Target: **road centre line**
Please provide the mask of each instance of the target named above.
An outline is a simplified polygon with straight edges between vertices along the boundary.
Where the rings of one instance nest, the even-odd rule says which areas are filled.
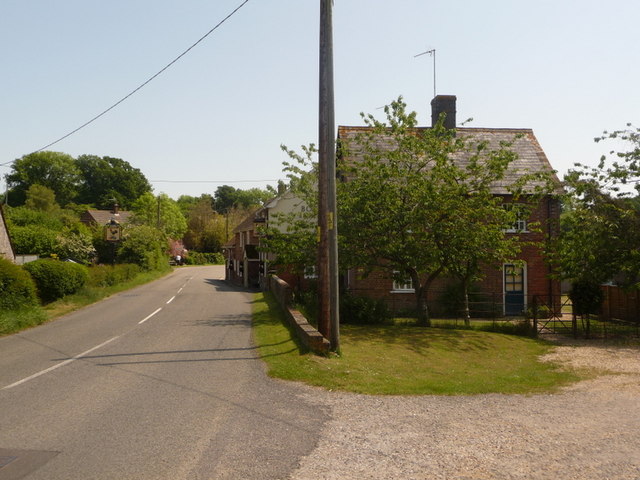
[[[169,299],[166,303],[166,304],[170,304],[176,297],[175,295]]]
[[[7,390],[27,382],[38,377],[77,360],[102,347],[107,345],[121,336],[116,336],[88,350],[60,363],[39,372],[2,388],[2,390]]]
[[[139,325],[142,324],[148,320],[160,311],[162,310],[162,307],[161,307],[157,309],[152,313],[139,322],[138,323]]]

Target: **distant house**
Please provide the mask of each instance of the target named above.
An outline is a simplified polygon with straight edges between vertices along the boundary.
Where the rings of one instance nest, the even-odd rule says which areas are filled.
[[[12,262],[15,262],[15,254],[3,213],[2,206],[0,204],[0,257],[4,257]]]
[[[223,252],[226,262],[226,268],[225,279],[233,284],[240,285],[245,287],[256,286],[260,285],[260,257],[258,252],[259,240],[257,229],[257,225],[263,222],[262,215],[265,208],[259,208],[250,215],[233,230],[233,238],[223,246]]]
[[[86,210],[81,216],[80,221],[89,226],[103,226],[110,222],[112,219],[117,221],[118,223],[123,224],[128,222],[133,214],[133,212],[127,211],[120,211],[118,203],[110,210],[100,210],[94,209]]]
[[[239,285],[265,287],[270,263],[273,259],[273,254],[259,250],[260,238],[258,232],[259,226],[268,225],[282,230],[286,228],[285,224],[277,221],[278,216],[300,211],[306,207],[303,201],[290,192],[286,191],[265,203],[263,207],[256,210],[235,228],[233,232],[233,238],[223,246],[223,252],[227,263],[226,280]],[[285,280],[292,280],[283,272],[279,272]]]

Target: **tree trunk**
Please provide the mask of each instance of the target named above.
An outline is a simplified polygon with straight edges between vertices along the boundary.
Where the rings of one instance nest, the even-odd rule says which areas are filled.
[[[466,281],[464,281],[463,284],[463,310],[464,320],[465,326],[470,326],[470,311],[469,302],[468,285]]]
[[[427,302],[426,292],[425,285],[415,289],[416,300],[417,316],[417,322],[419,326],[430,327],[431,325],[431,321],[430,314]]]

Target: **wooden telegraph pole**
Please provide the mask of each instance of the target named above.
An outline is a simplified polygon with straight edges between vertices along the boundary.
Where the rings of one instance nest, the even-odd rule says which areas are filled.
[[[319,202],[318,219],[320,237],[318,257],[319,264],[318,275],[319,305],[319,330],[330,342],[332,351],[339,351],[339,305],[336,191],[336,169],[334,101],[333,66],[332,7],[333,0],[320,0],[319,111],[319,173],[318,198]]]

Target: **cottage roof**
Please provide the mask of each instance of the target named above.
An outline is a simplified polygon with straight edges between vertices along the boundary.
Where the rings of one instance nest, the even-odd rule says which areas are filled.
[[[110,222],[112,218],[121,223],[127,223],[133,214],[131,211],[121,211],[115,212],[112,210],[98,210],[94,209],[92,210],[88,210],[83,213],[81,217],[81,221],[86,224],[91,224],[104,225]]]
[[[242,232],[250,230],[253,230],[256,217],[258,217],[258,215],[265,207],[260,207],[254,211],[248,216],[238,225],[234,228],[233,232],[235,233]]]
[[[556,185],[556,193],[562,193],[561,184],[532,130],[528,129],[481,128],[456,128],[457,135],[474,142],[487,142],[489,149],[498,149],[502,143],[511,143],[510,149],[519,157],[511,163],[505,176],[502,180],[494,183],[492,189],[495,194],[509,194],[508,187],[516,183],[518,179],[527,174],[545,172],[549,174]],[[372,131],[370,127],[354,126],[338,126],[338,137],[347,148],[349,157],[356,161],[363,158],[363,154],[356,146],[357,135]],[[380,135],[374,139],[375,146],[382,151],[391,151],[393,147],[392,135]],[[469,155],[461,153],[455,157],[456,163],[462,166],[469,161]],[[420,127],[415,130],[419,132],[431,127]]]

